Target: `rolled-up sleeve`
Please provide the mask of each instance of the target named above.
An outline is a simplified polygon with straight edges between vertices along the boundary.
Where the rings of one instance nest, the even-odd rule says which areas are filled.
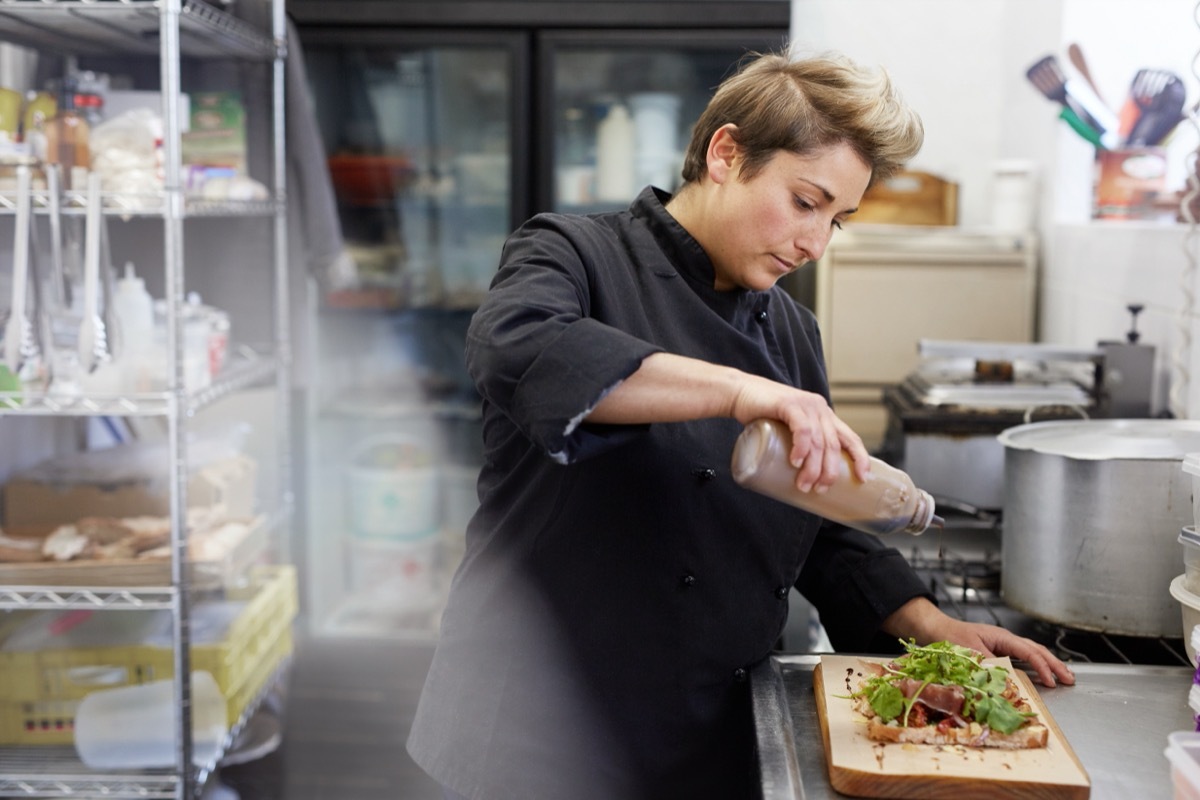
[[[882,622],[907,602],[916,597],[935,599],[901,553],[874,536],[827,522],[817,537],[795,587],[816,607],[834,649],[849,652],[892,652],[899,649],[895,640],[881,633]]]
[[[501,267],[485,300],[471,320],[466,342],[467,367],[484,400],[498,407],[527,437],[558,462],[568,463],[603,451],[638,433],[644,426],[583,425],[583,419],[605,395],[638,368],[645,357],[662,349],[595,318],[592,299],[597,281],[607,281],[602,264],[586,262],[580,251],[607,253],[616,245],[610,241],[597,246],[576,247],[577,230],[569,234],[557,226],[553,217],[535,217],[512,236],[505,246]],[[620,284],[605,293],[620,302]],[[601,239],[607,232],[598,228],[590,234]]]

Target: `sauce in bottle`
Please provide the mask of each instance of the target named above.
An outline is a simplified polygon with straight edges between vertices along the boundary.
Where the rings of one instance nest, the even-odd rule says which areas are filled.
[[[931,524],[941,526],[942,520],[934,514],[934,501],[928,493],[918,488],[906,473],[876,458],[872,458],[870,473],[866,481],[861,481],[852,473],[852,462],[844,452],[840,478],[824,493],[800,491],[795,485],[797,470],[789,462],[792,440],[790,431],[780,421],[761,419],[747,425],[735,443],[732,459],[732,475],[738,484],[773,498],[867,533],[881,535],[904,531],[915,535],[924,532]]]
[[[89,146],[90,124],[76,106],[77,85],[74,80],[64,80],[56,115],[44,124],[46,139],[46,157],[48,162],[61,164],[64,186],[69,189],[80,190],[85,189],[86,173],[91,167]]]

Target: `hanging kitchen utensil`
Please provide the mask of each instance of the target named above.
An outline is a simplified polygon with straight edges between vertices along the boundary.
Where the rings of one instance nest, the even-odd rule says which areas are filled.
[[[87,183],[84,263],[84,298],[83,319],[79,330],[78,351],[81,367],[84,373],[90,373],[109,360],[106,327],[99,310],[99,300],[101,233],[103,222],[99,173],[91,172]]]
[[[1103,102],[1103,98],[1092,76],[1081,47],[1076,43],[1070,43],[1067,49],[1069,60],[1074,67],[1099,99]]]
[[[27,306],[26,313],[30,328],[34,333],[38,356],[36,367],[36,379],[48,388],[53,376],[53,341],[51,316],[46,297],[48,287],[46,283],[45,246],[41,239],[41,232],[35,218],[31,216],[29,253],[28,282],[31,290],[32,312]]]
[[[44,169],[47,183],[50,237],[51,263],[51,296],[48,300],[62,310],[71,308],[71,287],[66,277],[62,244],[61,181],[59,164],[46,164]]]
[[[1101,140],[1100,133],[1082,120],[1070,108],[1063,106],[1060,111],[1059,118],[1064,121],[1083,138],[1097,148],[1103,147]]]
[[[1048,55],[1033,64],[1026,72],[1028,80],[1048,98],[1068,108],[1088,126],[1095,129],[1104,147],[1111,148],[1119,145],[1117,116],[1094,94],[1086,83],[1068,80],[1055,55]]]
[[[107,349],[111,358],[113,353],[120,354],[120,348],[118,324],[115,319],[113,299],[115,292],[115,271],[111,254],[111,239],[107,218],[102,216],[100,232],[100,289],[103,305],[103,311],[100,317],[105,324]]]
[[[1158,95],[1163,92],[1167,85],[1181,80],[1173,71],[1162,69],[1143,68],[1136,72],[1131,82],[1129,93],[1119,113],[1119,132],[1123,142],[1129,142],[1134,128],[1138,121],[1142,117]]]
[[[1168,74],[1162,82],[1156,82],[1157,89],[1142,102],[1138,103],[1141,111],[1125,140],[1126,146],[1151,146],[1159,144],[1183,118],[1183,109],[1186,98],[1186,88],[1178,75]]]
[[[31,175],[29,167],[20,165],[17,169],[17,199],[15,219],[12,288],[12,299],[9,317],[5,327],[4,346],[4,361],[11,373],[25,381],[40,360],[40,355],[27,309],[28,292],[29,244],[31,221]]]

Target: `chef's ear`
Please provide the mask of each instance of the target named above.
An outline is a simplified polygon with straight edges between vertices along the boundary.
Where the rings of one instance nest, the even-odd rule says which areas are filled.
[[[736,173],[736,162],[742,150],[735,137],[737,130],[736,124],[727,123],[716,130],[710,139],[706,155],[708,175],[715,183],[723,183]]]

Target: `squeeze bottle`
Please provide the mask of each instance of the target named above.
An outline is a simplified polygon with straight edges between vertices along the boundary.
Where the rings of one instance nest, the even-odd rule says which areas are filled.
[[[870,474],[865,482],[853,475],[850,457],[844,451],[839,479],[824,493],[800,491],[795,485],[797,470],[788,460],[793,438],[787,427],[777,420],[760,419],[748,424],[735,442],[731,463],[733,479],[740,485],[823,517],[871,534],[881,535],[904,531],[914,535],[922,533],[932,524],[941,525],[942,519],[934,515],[934,501],[928,493],[916,487],[908,474],[877,458],[871,457]]]
[[[638,190],[634,180],[634,124],[627,108],[622,104],[618,103],[613,105],[598,126],[597,138],[596,199],[603,202],[632,202]]]
[[[140,381],[140,373],[146,367],[147,354],[153,341],[154,325],[153,301],[146,289],[143,279],[135,274],[133,264],[126,262],[123,276],[117,281],[112,300],[113,312],[117,322],[118,332],[117,364],[122,368],[123,379],[130,388],[136,388]]]

